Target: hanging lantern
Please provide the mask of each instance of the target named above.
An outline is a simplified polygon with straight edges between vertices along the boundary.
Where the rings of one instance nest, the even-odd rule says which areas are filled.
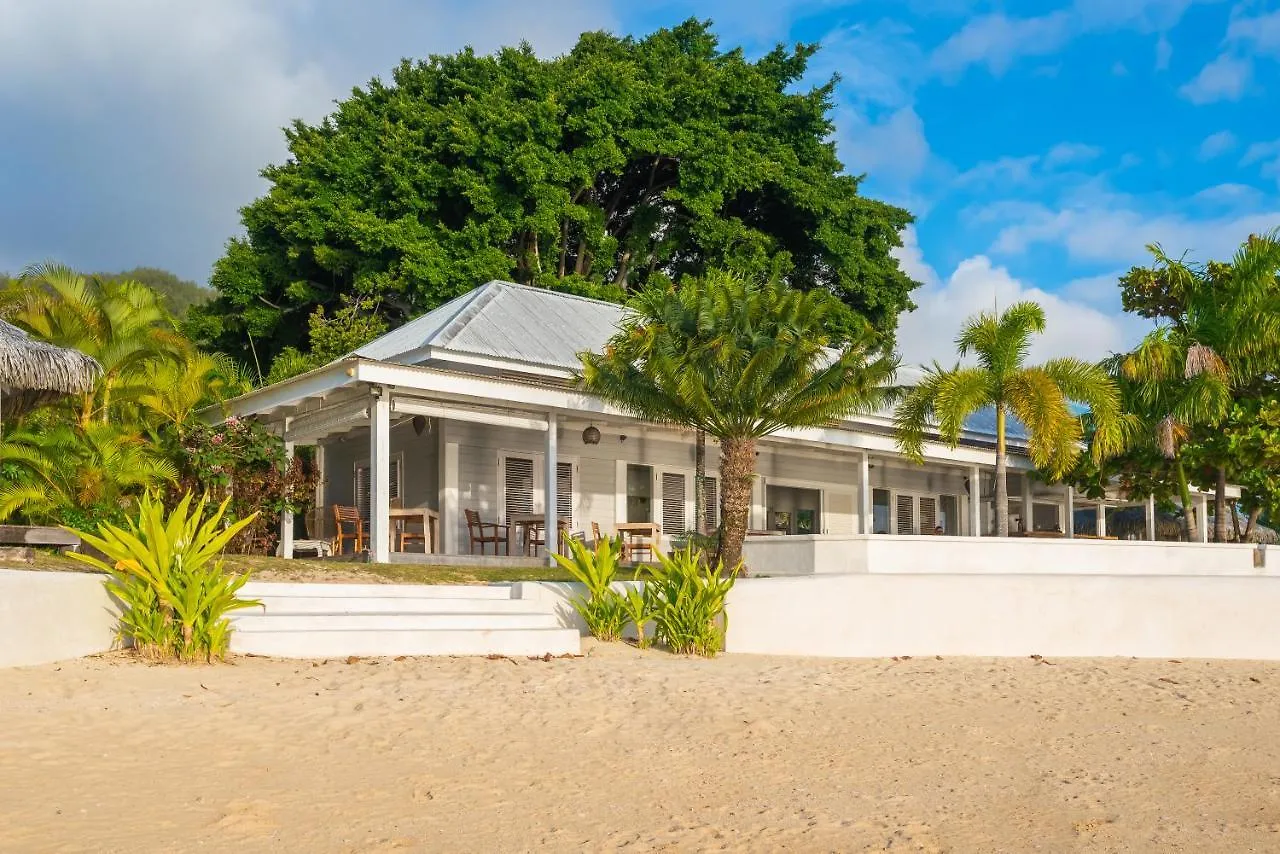
[[[598,445],[601,439],[601,431],[593,425],[584,428],[582,435],[583,443],[587,445]]]
[[[421,436],[427,427],[428,421],[427,417],[420,415],[415,415],[412,419],[412,425],[416,435]]]

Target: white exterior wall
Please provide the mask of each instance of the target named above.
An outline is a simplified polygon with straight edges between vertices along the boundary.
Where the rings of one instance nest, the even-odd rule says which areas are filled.
[[[112,649],[119,611],[104,587],[105,575],[88,572],[40,572],[0,568],[0,667],[41,664],[103,652]]]
[[[1256,569],[1253,565],[1256,547],[1249,544],[1216,544],[1073,539],[907,536],[886,535],[814,536],[747,538],[743,556],[751,573],[768,576],[853,573],[894,574],[946,573],[951,574],[999,574],[1182,575],[1280,576],[1280,552],[1270,554],[1263,550],[1267,565]]]
[[[1080,575],[952,575],[865,574],[740,580],[728,596],[728,652],[843,657],[932,656],[1126,656],[1166,658],[1280,659],[1280,634],[1274,630],[1275,615],[1280,607],[1280,578]]]

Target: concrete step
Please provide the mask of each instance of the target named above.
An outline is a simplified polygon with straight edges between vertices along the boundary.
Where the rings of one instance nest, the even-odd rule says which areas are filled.
[[[547,612],[547,606],[539,601],[504,598],[385,597],[343,597],[287,595],[261,595],[253,597],[262,601],[267,615],[281,613],[298,614],[313,613],[317,614],[436,613],[526,613]],[[238,612],[238,614],[259,614],[264,612],[259,607]]]
[[[416,630],[423,631],[456,629],[501,631],[560,627],[555,615],[548,612],[507,613],[497,612],[423,613],[255,613],[246,610],[234,613],[231,617],[235,633],[261,632],[292,633],[368,630],[373,631],[395,631]]]
[[[513,596],[511,584],[475,585],[358,584],[297,583],[287,582],[250,582],[242,587],[240,594],[243,598],[259,598],[265,596],[291,596],[335,598],[358,598],[509,599]]]
[[[346,630],[233,632],[231,642],[232,652],[291,658],[318,658],[352,656],[387,657],[391,656],[470,655],[496,655],[527,656],[580,654],[580,638],[578,630],[559,628],[497,630],[477,629],[393,630]]]

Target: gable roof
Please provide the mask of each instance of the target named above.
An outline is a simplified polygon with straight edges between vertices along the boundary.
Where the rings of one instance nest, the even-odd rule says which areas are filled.
[[[577,353],[600,350],[626,312],[623,306],[541,288],[493,280],[384,335],[358,349],[351,356],[412,365],[426,360],[426,347],[574,371],[581,365]]]

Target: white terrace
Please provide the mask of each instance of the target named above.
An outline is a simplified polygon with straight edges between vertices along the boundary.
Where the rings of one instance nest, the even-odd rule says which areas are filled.
[[[600,349],[625,311],[617,305],[494,280],[377,339],[343,360],[230,401],[228,409],[205,413],[212,422],[227,416],[256,417],[278,430],[291,450],[298,445],[315,445],[322,476],[306,538],[333,536],[332,505],[355,506],[368,524],[368,547],[372,561],[428,559],[399,552],[391,522],[416,509],[438,526],[438,535],[404,546],[447,556],[472,552],[464,510],[500,524],[536,516],[549,532],[565,521],[571,532],[612,534],[620,524],[653,523],[666,537],[694,527],[694,446],[692,433],[640,421],[573,386],[578,352]],[[761,442],[749,524],[754,532],[808,536],[909,535],[980,536],[993,532],[994,438],[989,419],[975,418],[956,449],[934,441],[925,446],[926,464],[918,466],[897,454],[889,416],[883,413],[858,417],[824,429],[785,430]],[[1010,438],[1011,528],[1073,537],[1079,503],[1068,488],[1034,482],[1020,435]],[[716,515],[718,453],[708,443],[706,492],[711,518]],[[293,553],[293,519],[282,521],[282,552]],[[1105,536],[1104,506],[1099,503],[1092,535]],[[1138,500],[1147,507],[1147,539],[1155,539],[1154,505]],[[1206,495],[1197,495],[1202,520]],[[1115,494],[1106,504],[1127,503]]]

